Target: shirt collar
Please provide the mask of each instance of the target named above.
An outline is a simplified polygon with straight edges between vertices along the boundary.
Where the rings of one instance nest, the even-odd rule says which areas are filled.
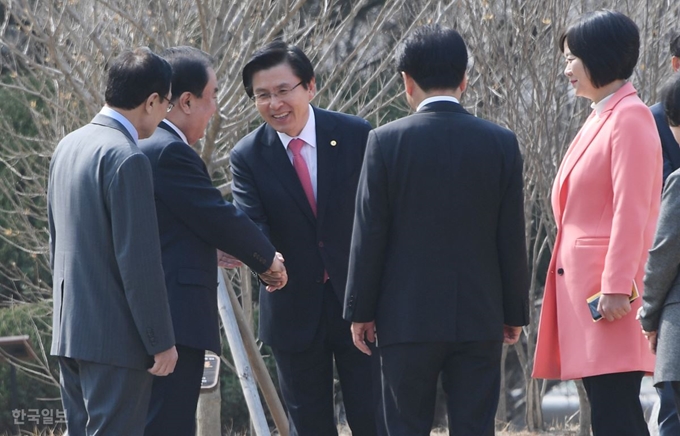
[[[310,104],[309,106],[309,114],[308,119],[306,124],[298,136],[294,137],[289,136],[285,133],[277,131],[277,134],[286,149],[288,148],[288,145],[292,139],[296,138],[300,138],[306,143],[312,146],[312,147],[316,147],[316,133],[315,116],[313,108]]]
[[[170,121],[167,119],[165,119],[161,122],[163,122],[175,131],[186,144],[189,145],[188,142],[187,138],[183,132],[175,125]]]
[[[601,100],[597,103],[591,103],[591,108],[594,109],[598,117],[600,116],[604,109],[607,103],[612,97],[615,94],[613,93],[607,96]]]
[[[132,123],[123,115],[119,112],[112,108],[108,106],[103,106],[99,113],[115,120],[122,124],[130,134],[137,145],[139,138],[138,133],[136,129]]]
[[[425,99],[419,104],[416,110],[416,111],[420,111],[425,105],[436,102],[441,101],[453,102],[454,103],[460,104],[459,100],[457,98],[450,96],[433,96]]]

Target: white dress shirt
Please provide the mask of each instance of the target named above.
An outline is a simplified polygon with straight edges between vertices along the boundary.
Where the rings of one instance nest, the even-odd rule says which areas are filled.
[[[607,102],[610,100],[614,93],[612,93],[605,97],[597,103],[591,103],[591,108],[595,110],[597,116],[599,117],[601,114]]]
[[[130,134],[134,140],[135,144],[138,144],[139,137],[136,129],[133,125],[125,116],[108,106],[103,106],[99,113],[100,114],[114,119],[123,125]]]
[[[459,100],[457,98],[450,96],[433,96],[425,99],[419,104],[416,110],[417,112],[421,110],[425,105],[436,102],[443,101],[451,102],[460,104]]]
[[[183,132],[175,125],[170,121],[166,119],[165,118],[162,122],[164,123],[173,129],[188,146],[188,142],[187,138]]]

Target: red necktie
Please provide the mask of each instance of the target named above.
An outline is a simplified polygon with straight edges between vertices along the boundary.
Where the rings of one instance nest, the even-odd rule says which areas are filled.
[[[305,143],[302,139],[296,138],[291,140],[288,147],[291,151],[293,155],[293,164],[308,201],[315,216],[317,213],[316,201],[310,176],[307,164],[301,154],[301,149]]]
[[[295,169],[302,186],[315,217],[317,214],[316,200],[315,198],[310,175],[307,164],[301,154],[301,149],[305,143],[302,139],[296,138],[291,140],[288,146],[293,155],[293,165]],[[324,276],[323,281],[324,283],[329,279],[328,274],[324,269]]]

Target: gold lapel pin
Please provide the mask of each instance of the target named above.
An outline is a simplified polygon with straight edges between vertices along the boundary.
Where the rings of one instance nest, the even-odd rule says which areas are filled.
[[[337,145],[337,141],[335,140],[331,140],[330,143],[331,146],[335,147]]]

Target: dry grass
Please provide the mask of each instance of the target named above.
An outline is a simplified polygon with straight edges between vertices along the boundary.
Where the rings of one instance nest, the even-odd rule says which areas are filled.
[[[500,431],[496,432],[496,436],[575,436],[579,433],[575,430],[556,429],[552,429],[545,432],[535,432],[521,431],[517,432],[509,431]],[[56,432],[49,430],[45,430],[43,431],[36,431],[34,432],[22,431],[21,436],[62,436],[63,432]],[[431,436],[447,436],[449,432],[445,429],[435,430],[431,433]],[[338,436],[351,436],[351,432],[347,429],[341,429]],[[226,436],[236,436],[236,435],[227,433]],[[246,434],[238,436],[247,436]],[[6,436],[10,436],[8,433]]]
[[[546,435],[555,436],[574,436],[578,434],[578,431],[574,430],[554,429],[556,430],[552,430],[544,432],[530,432],[526,431],[514,432],[508,432],[502,431],[496,433],[496,436],[548,436]]]
[[[49,429],[45,429],[43,430],[21,430],[19,434],[11,433],[4,433],[1,435],[8,436],[63,436],[64,433],[62,431]]]
[[[554,436],[574,436],[578,434],[578,431],[564,430],[552,430],[554,431],[542,432],[529,432],[525,431],[519,432],[500,432],[496,433],[496,436],[542,436],[540,435],[547,436],[547,435]]]
[[[501,430],[496,432],[496,436],[576,436],[578,433],[577,429],[573,428],[552,428],[544,432],[515,431]],[[431,436],[448,436],[448,429],[439,429],[432,431]],[[339,436],[351,436],[351,432],[346,428],[341,428],[339,432]]]
[[[496,436],[576,436],[579,432],[574,428],[569,428],[565,429],[557,428],[552,428],[544,432],[515,431],[501,430],[496,432]],[[62,431],[47,429],[40,431],[36,430],[32,431],[24,430],[18,435],[4,433],[3,436],[63,436]],[[448,429],[437,429],[432,431],[431,436],[448,436]],[[341,427],[339,430],[339,436],[351,436],[350,430],[346,427]],[[233,433],[227,429],[224,435],[227,436],[248,436],[248,433]]]

